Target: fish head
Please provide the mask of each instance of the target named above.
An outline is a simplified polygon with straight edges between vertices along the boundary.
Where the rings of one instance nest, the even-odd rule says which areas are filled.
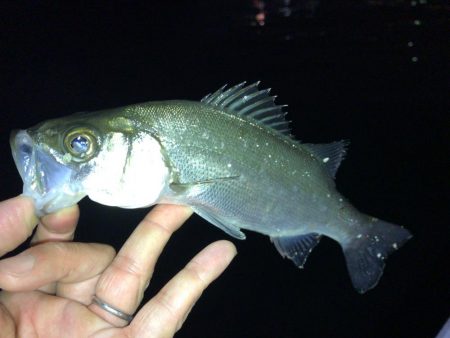
[[[103,204],[131,208],[152,205],[158,197],[166,181],[168,170],[162,156],[159,144],[152,136],[134,130],[128,120],[120,119],[91,118],[78,113],[68,117],[46,121],[26,130],[19,130],[11,132],[10,143],[14,160],[24,184],[23,194],[30,197],[34,200],[37,215],[41,216],[75,204],[86,196]]]
[[[24,183],[23,194],[30,197],[34,200],[37,214],[41,215],[55,211],[75,204],[87,194],[83,188],[83,177],[87,176],[92,169],[92,160],[97,155],[101,141],[98,131],[89,126],[65,122],[61,118],[45,122],[26,130],[13,130],[10,137],[10,143],[14,161]]]

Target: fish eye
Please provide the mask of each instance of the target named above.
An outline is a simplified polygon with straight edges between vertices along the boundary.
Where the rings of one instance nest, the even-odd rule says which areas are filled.
[[[90,144],[89,139],[81,135],[79,135],[72,139],[72,140],[70,143],[70,145],[73,151],[80,154],[85,153],[89,150]]]
[[[67,133],[64,139],[64,144],[67,151],[71,154],[73,159],[77,161],[87,161],[95,154],[97,146],[96,139],[92,131],[86,130],[72,130]]]

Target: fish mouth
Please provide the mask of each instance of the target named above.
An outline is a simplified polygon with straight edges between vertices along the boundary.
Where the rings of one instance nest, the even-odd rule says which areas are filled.
[[[26,130],[15,130],[11,132],[10,141],[11,149],[15,164],[23,181],[23,195],[31,197],[35,201],[36,212],[38,216],[53,212],[62,208],[70,206],[76,203],[84,196],[76,187],[73,183],[74,170],[66,165],[60,163],[50,154],[35,143],[32,138]]]

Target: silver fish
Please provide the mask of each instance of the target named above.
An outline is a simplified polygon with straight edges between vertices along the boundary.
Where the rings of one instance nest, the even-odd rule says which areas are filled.
[[[342,246],[353,285],[361,294],[375,286],[383,273],[384,259],[412,236],[406,229],[358,212],[335,188],[334,175],[345,154],[346,141],[315,145],[298,142],[291,137],[283,106],[276,105],[268,90],[258,90],[258,82],[247,86],[242,83],[228,89],[223,87],[198,102],[181,100],[148,102],[119,108],[88,113],[80,113],[43,122],[29,129],[12,132],[11,147],[16,165],[24,182],[24,194],[33,197],[38,215],[51,212],[76,203],[85,196],[102,204],[127,208],[145,207],[159,203],[170,203],[190,206],[196,213],[233,237],[246,239],[241,229],[252,230],[269,236],[281,255],[290,259],[299,267],[303,267],[308,255],[324,235],[336,240]]]

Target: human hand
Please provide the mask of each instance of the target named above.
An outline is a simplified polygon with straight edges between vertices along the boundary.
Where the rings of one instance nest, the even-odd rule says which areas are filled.
[[[33,246],[14,257],[0,260],[0,317],[0,337],[28,336],[64,337],[171,337],[182,325],[193,306],[205,288],[223,272],[236,254],[235,248],[229,241],[218,241],[208,246],[199,253],[138,312],[130,323],[108,312],[92,301],[94,294],[104,302],[126,314],[134,313],[142,299],[151,277],[157,260],[169,238],[191,214],[191,210],[186,207],[171,205],[157,205],[139,224],[117,255],[111,247],[100,244],[71,243],[79,214],[77,205],[54,214],[45,216],[40,220],[32,240]],[[32,201],[25,197],[17,197],[0,203],[0,256],[13,249],[29,237],[38,221],[33,214]]]

